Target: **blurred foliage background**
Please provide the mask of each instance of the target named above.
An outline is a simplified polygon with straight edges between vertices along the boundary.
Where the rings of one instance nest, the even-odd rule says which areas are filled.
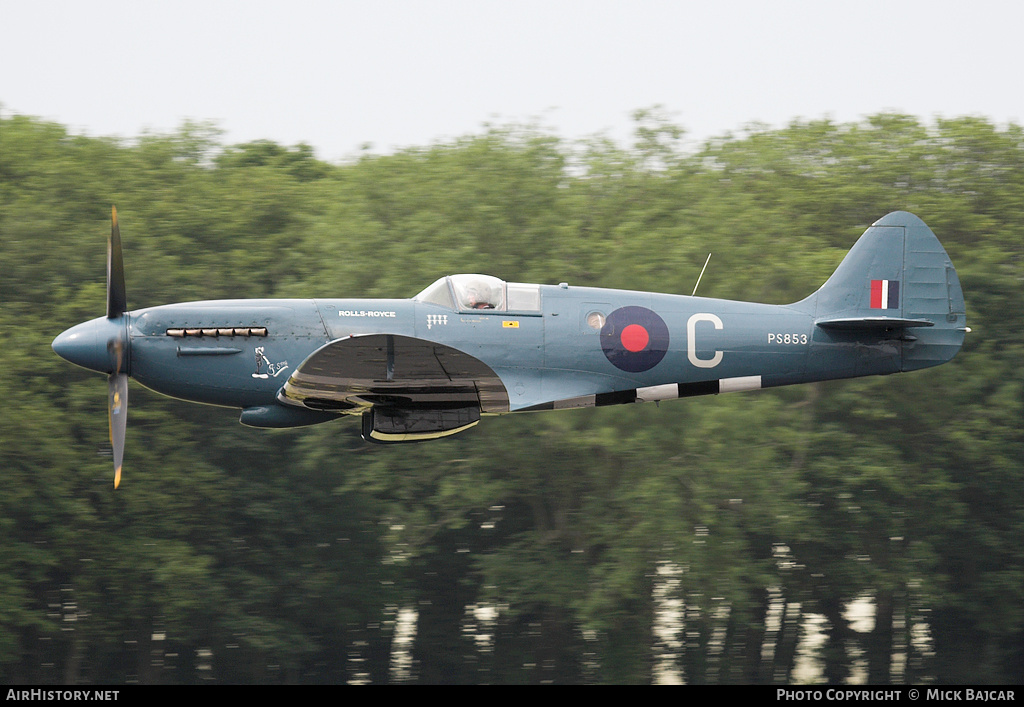
[[[19,115],[0,119],[0,470],[0,681],[11,683],[592,682],[779,683],[806,680],[890,683],[1019,681],[1024,660],[1024,307],[1024,132],[974,117],[923,123],[911,116],[882,113],[855,124],[798,121],[782,129],[755,128],[688,147],[683,130],[651,110],[637,112],[634,141],[624,146],[601,137],[570,143],[532,125],[493,126],[457,140],[329,165],[308,148],[264,141],[225,146],[209,124],[123,141],[72,135],[62,126]],[[112,491],[103,377],[69,366],[49,349],[59,331],[104,312],[105,245],[111,203],[120,210],[130,308],[221,297],[409,296],[447,272],[487,272],[506,279],[689,293],[708,252],[714,252],[701,295],[779,303],[798,300],[821,285],[866,226],[892,209],[912,210],[936,232],[959,270],[973,333],[952,364],[923,372],[677,402],[488,419],[470,433],[430,444],[378,448],[359,441],[355,420],[275,433],[241,427],[232,411],[164,399],[132,383],[124,484]],[[812,625],[820,626],[825,640],[809,648]]]

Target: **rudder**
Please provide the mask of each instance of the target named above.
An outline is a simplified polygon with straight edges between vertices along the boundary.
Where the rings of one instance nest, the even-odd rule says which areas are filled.
[[[889,215],[905,220],[906,234],[904,275],[906,290],[904,305],[904,317],[930,319],[935,326],[913,331],[918,340],[904,345],[903,370],[908,371],[942,364],[952,359],[961,348],[967,331],[964,296],[957,273],[947,253],[935,235],[921,219],[904,212]]]

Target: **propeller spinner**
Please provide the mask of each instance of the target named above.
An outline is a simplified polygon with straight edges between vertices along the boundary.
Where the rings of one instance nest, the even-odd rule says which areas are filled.
[[[126,428],[128,393],[128,362],[130,347],[122,250],[116,208],[112,208],[112,225],[107,254],[107,315],[81,324],[62,332],[52,343],[53,350],[63,358],[79,366],[108,374],[108,414],[114,465],[114,487],[118,488],[120,481]]]

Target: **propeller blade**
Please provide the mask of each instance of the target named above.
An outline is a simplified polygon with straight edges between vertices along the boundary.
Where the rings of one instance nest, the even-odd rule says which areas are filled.
[[[107,318],[115,318],[127,311],[124,269],[121,242],[117,217],[116,207],[112,207],[112,222],[111,233],[108,243],[107,274]]]
[[[114,489],[119,486],[121,475],[126,428],[128,395],[128,375],[123,373],[115,373],[108,376],[108,412],[111,441],[115,471],[114,480]]]
[[[119,486],[121,476],[127,418],[128,386],[128,375],[123,372],[126,342],[124,334],[108,340],[108,351],[112,358],[113,372],[108,378],[108,418],[115,471],[114,478],[114,489]],[[111,215],[112,222],[108,246],[107,271],[107,317],[112,320],[123,316],[127,310],[125,281],[122,248],[116,208],[112,206]]]

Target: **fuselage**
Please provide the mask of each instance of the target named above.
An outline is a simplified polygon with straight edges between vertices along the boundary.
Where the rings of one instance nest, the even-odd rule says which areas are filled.
[[[815,328],[813,312],[804,304],[772,305],[694,297],[560,285],[539,287],[540,301],[536,311],[465,310],[410,299],[222,300],[170,304],[132,311],[126,314],[130,345],[126,371],[141,384],[165,395],[196,402],[240,408],[273,405],[286,378],[314,351],[331,341],[366,334],[395,334],[443,344],[478,358],[497,373],[509,394],[508,411],[586,406],[621,391],[644,390],[650,399],[755,388],[899,370],[899,342],[883,335],[873,342]],[[99,329],[110,324],[101,317],[68,331]],[[670,393],[657,388],[668,384],[681,386]]]

